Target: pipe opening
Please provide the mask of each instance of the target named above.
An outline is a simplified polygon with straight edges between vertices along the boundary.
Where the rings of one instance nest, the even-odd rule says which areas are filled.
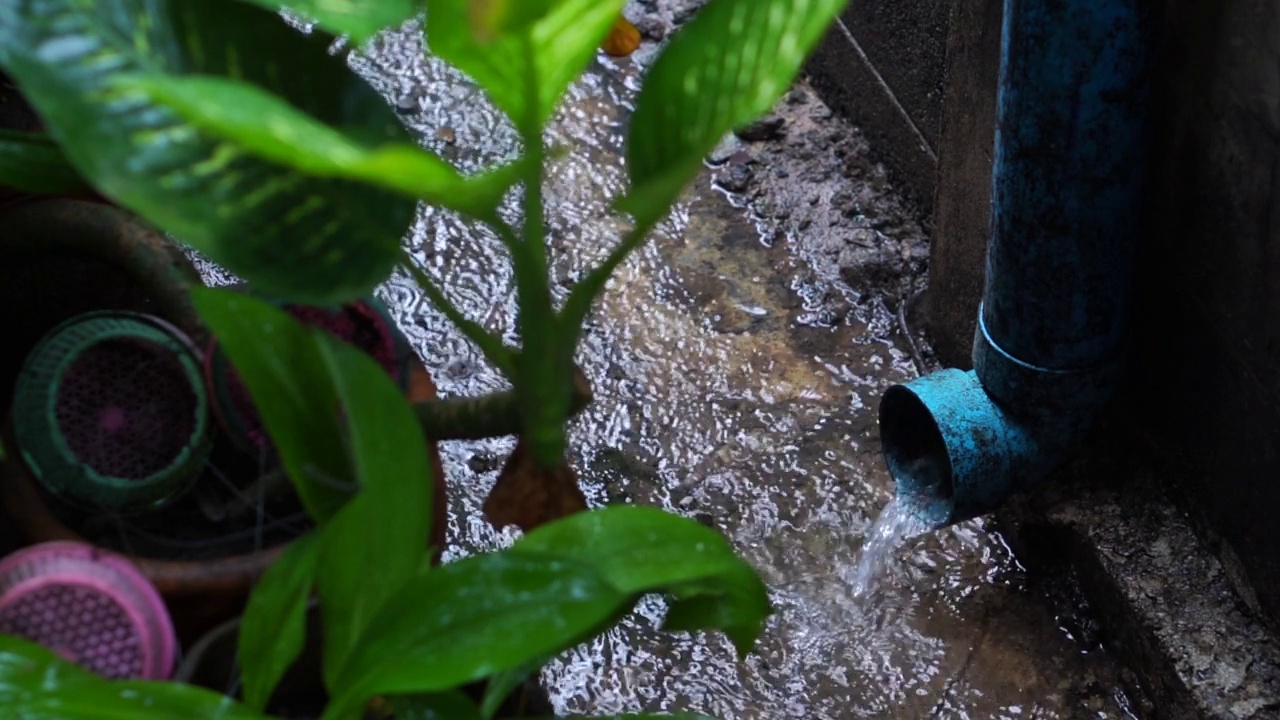
[[[881,401],[879,417],[883,453],[895,486],[898,501],[933,527],[940,527],[950,522],[954,507],[953,468],[944,437],[932,413],[921,399],[907,387],[899,385],[887,390]]]

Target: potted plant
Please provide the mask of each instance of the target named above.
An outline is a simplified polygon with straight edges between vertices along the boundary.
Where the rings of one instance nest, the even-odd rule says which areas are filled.
[[[0,702],[22,717],[264,718],[277,711],[332,720],[368,717],[493,717],[506,697],[547,658],[612,626],[647,592],[667,592],[674,599],[665,624],[675,630],[721,629],[744,654],[760,634],[769,609],[765,585],[719,533],[694,521],[651,508],[620,506],[570,516],[544,525],[505,549],[435,567],[426,544],[432,522],[429,454],[413,408],[383,370],[367,355],[259,300],[223,290],[197,290],[195,302],[223,342],[263,410],[264,421],[317,525],[290,545],[256,586],[238,630],[239,689],[222,687],[225,696],[181,682],[109,682],[93,676],[49,652],[13,637],[0,637]],[[461,690],[480,679],[489,681],[477,704]],[[283,387],[280,357],[288,357],[293,386]],[[349,481],[341,484],[309,484],[323,475]],[[308,611],[315,597],[319,608],[308,634]],[[292,666],[295,686],[277,689]],[[264,344],[262,328],[274,328]]]
[[[0,693],[20,715],[56,703],[62,718],[90,717],[104,707],[127,717],[261,718],[282,675],[303,652],[308,602],[318,601],[323,718],[492,717],[493,701],[474,707],[456,688],[485,678],[497,699],[546,658],[611,626],[647,591],[670,594],[669,630],[721,629],[746,653],[769,612],[764,586],[718,534],[690,520],[649,508],[611,507],[588,512],[566,459],[566,422],[589,394],[572,362],[586,316],[610,276],[661,219],[723,135],[771,109],[845,0],[711,0],[671,41],[648,73],[627,133],[630,190],[616,206],[631,217],[631,228],[601,265],[585,276],[556,308],[548,275],[542,184],[552,150],[543,147],[544,127],[559,99],[617,21],[625,0],[399,0],[359,5],[298,1],[288,7],[314,20],[320,30],[305,36],[282,25],[268,0],[105,0],[92,5],[52,0],[35,13],[17,0],[0,1],[0,64],[16,80],[74,170],[103,195],[179,237],[271,297],[326,306],[361,297],[400,266],[412,274],[428,296],[513,384],[509,395],[410,405],[369,359],[251,296],[204,289],[192,291],[200,316],[221,343],[251,393],[300,501],[316,526],[287,547],[254,588],[238,632],[244,701],[180,684],[104,684],[16,640],[0,644]],[[468,177],[418,146],[379,99],[328,52],[339,33],[358,46],[381,29],[414,17],[425,4],[428,46],[478,82],[518,128],[526,152],[510,163]],[[505,243],[516,273],[521,348],[512,348],[462,314],[398,245],[417,201],[431,202],[489,225]],[[431,567],[431,467],[424,439],[451,435],[516,434],[520,439],[484,509],[495,525],[517,524],[527,532],[512,548]],[[519,222],[502,217],[498,205],[519,184],[523,191]]]

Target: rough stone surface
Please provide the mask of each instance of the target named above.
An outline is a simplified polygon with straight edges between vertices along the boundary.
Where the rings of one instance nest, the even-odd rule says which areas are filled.
[[[928,257],[928,239],[918,219],[918,209],[899,195],[886,167],[872,159],[867,138],[841,118],[833,116],[809,84],[801,81],[766,120],[767,126],[781,128],[776,135],[749,127],[744,142],[743,133],[728,136],[708,158],[716,185],[739,196],[739,202],[751,204],[754,213],[769,220],[784,236],[803,236],[807,256],[820,266],[838,273],[861,294],[860,301],[899,305],[921,288]]]
[[[1042,575],[1074,573],[1097,618],[1103,644],[1133,671],[1149,695],[1154,717],[1174,719],[1258,720],[1280,717],[1280,645],[1234,590],[1226,569],[1199,537],[1186,513],[1178,508],[1166,491],[1166,471],[1146,461],[1127,430],[1115,422],[1104,425],[1090,451],[1037,493],[1014,502],[1001,511],[998,518],[1016,552]]]

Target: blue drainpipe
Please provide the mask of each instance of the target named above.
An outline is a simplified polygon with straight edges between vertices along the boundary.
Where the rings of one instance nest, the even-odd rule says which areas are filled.
[[[949,369],[890,388],[880,402],[882,449],[899,495],[933,526],[941,527],[987,513],[1060,466],[1081,441],[1101,408],[1113,396],[1121,372],[1144,182],[1150,39],[1149,4],[1141,0],[1005,0],[997,109],[991,230],[986,262],[986,284],[973,351],[974,372]]]

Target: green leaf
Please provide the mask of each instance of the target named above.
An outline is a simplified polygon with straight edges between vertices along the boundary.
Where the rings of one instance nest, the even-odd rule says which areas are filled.
[[[485,688],[478,714],[485,720],[492,720],[511,693],[518,688],[531,676],[538,672],[545,665],[549,658],[544,657],[536,659],[518,667],[493,674],[489,679]]]
[[[399,142],[370,146],[314,119],[277,96],[251,84],[210,76],[181,76],[153,75],[123,77],[115,82],[121,87],[139,90],[160,104],[170,107],[200,131],[234,142],[247,153],[296,169],[311,176],[348,179],[381,186],[411,198],[450,208],[484,220],[491,217],[506,191],[517,180],[517,164],[474,178],[464,178],[453,166],[411,143]]]
[[[315,342],[322,335],[301,325],[293,317],[263,301],[226,289],[194,288],[192,294],[194,304],[246,386],[303,505],[317,522],[327,520],[349,499],[355,487],[338,419],[338,398],[328,368]]]
[[[683,602],[695,598],[715,608],[716,613],[704,612],[695,616],[705,622],[694,627],[686,626],[679,629],[721,629],[730,637],[741,654],[748,653],[761,632],[770,610],[766,586],[753,569],[735,554],[727,540],[719,533],[692,520],[651,507],[617,505],[570,516],[533,530],[515,543],[510,552],[545,554],[589,563],[622,593],[670,592]]]
[[[396,720],[482,720],[480,712],[473,701],[459,690],[427,695],[416,695],[394,696],[389,700]]]
[[[488,42],[497,35],[521,32],[545,16],[559,0],[467,0],[473,34],[482,42]]]
[[[720,629],[728,636],[741,656],[749,653],[762,632],[766,618],[770,612],[766,594],[745,602],[740,594],[742,589],[761,582],[754,571],[745,567],[725,569],[720,576],[703,581],[672,587],[673,601],[663,622],[662,628],[667,631],[694,631]]]
[[[320,547],[319,536],[313,531],[295,540],[261,578],[249,599],[240,628],[238,654],[242,670],[243,694],[246,705],[257,710],[264,710],[279,681],[299,656],[305,644],[307,607],[314,582]]]
[[[618,591],[591,567],[574,561],[525,554],[489,553],[448,564],[411,580],[388,602],[369,625],[336,688],[323,720],[342,718],[371,695],[421,693],[441,691],[554,654],[587,639],[634,606],[634,597]]]
[[[664,215],[684,187],[699,171],[702,160],[728,132],[769,111],[791,84],[811,51],[848,0],[710,0],[687,25],[675,34],[646,77],[630,124],[626,154],[632,187],[623,207],[641,223]]]
[[[84,181],[52,139],[47,134],[0,129],[0,185],[32,193],[80,194],[89,192],[93,189]]]
[[[256,4],[270,10],[277,10],[282,6],[317,23],[318,26],[332,33],[349,35],[357,44],[361,44],[385,28],[398,26],[414,16],[420,10],[420,3],[414,0],[366,0],[362,1],[344,0],[291,0],[287,2],[276,0],[241,0]]]
[[[4,716],[18,720],[270,720],[265,716],[253,711],[223,695],[197,687],[178,683],[146,681],[109,681],[60,658],[43,647],[12,636],[0,635],[0,707],[4,707]]]
[[[332,690],[360,636],[384,603],[417,573],[422,559],[427,554],[432,514],[433,475],[423,434],[411,407],[394,382],[374,360],[350,345],[326,336],[318,343],[346,414],[352,459],[360,486],[359,494],[324,528],[317,583],[321,601],[324,636],[324,672],[327,686]]]
[[[625,0],[557,0],[549,11],[532,23],[510,23],[512,30],[486,41],[473,31],[467,3],[459,0],[427,0],[427,41],[432,52],[472,77],[487,92],[494,104],[504,111],[525,134],[540,133],[543,125],[554,111],[566,89],[582,73],[625,5]]]
[[[212,137],[138,91],[117,88],[112,80],[122,75],[159,73],[219,75],[258,84],[319,121],[372,143],[409,142],[409,136],[387,103],[340,57],[328,53],[333,38],[323,33],[302,34],[287,25],[276,13],[241,3],[199,0],[0,0],[0,60],[78,171],[100,191],[252,283],[259,291],[291,300],[324,304],[359,298],[388,276],[399,258],[400,241],[414,216],[415,202],[385,190],[342,179],[316,178],[255,156],[236,143]]]

